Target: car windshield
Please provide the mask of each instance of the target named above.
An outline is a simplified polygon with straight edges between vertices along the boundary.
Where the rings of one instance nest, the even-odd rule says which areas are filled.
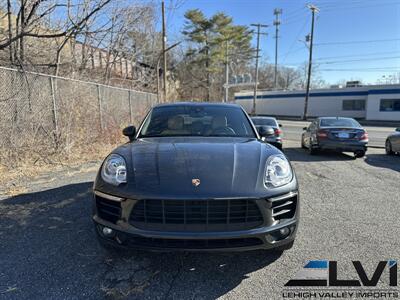
[[[271,118],[252,118],[253,123],[256,125],[261,125],[272,126],[276,127],[277,125],[277,123],[275,119]]]
[[[255,138],[256,136],[247,117],[241,108],[237,107],[205,105],[179,105],[175,106],[162,106],[154,108],[146,119],[142,127],[139,137],[156,137],[179,136],[211,136],[242,137]]]
[[[325,119],[321,119],[320,122],[320,127],[361,127],[361,126],[356,120],[349,118],[329,118]]]

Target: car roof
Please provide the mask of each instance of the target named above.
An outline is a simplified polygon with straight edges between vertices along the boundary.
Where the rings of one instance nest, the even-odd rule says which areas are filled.
[[[355,120],[353,118],[349,117],[318,117],[319,120],[328,119],[351,119]]]
[[[229,103],[213,102],[175,102],[173,103],[164,103],[154,106],[154,108],[163,107],[170,107],[189,106],[197,107],[200,106],[204,106],[225,107],[230,107],[241,108],[241,106],[236,104]]]

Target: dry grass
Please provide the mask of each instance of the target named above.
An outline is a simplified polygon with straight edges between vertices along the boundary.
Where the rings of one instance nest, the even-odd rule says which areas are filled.
[[[23,183],[28,184],[30,179],[59,170],[69,170],[89,161],[97,161],[102,159],[117,145],[126,140],[122,135],[121,129],[131,123],[138,125],[156,99],[155,95],[120,89],[64,79],[58,79],[51,85],[48,77],[35,74],[0,70],[0,83],[3,88],[0,92],[0,194],[17,195],[25,192]]]
[[[30,155],[21,155],[18,160],[13,159],[12,164],[7,160],[7,164],[0,162],[0,194],[4,194],[8,196],[15,196],[28,192],[25,184],[33,179],[49,173],[63,170],[67,176],[72,176],[81,172],[79,166],[88,162],[100,161],[106,157],[110,151],[123,142],[122,137],[120,142],[110,143],[96,143],[89,145],[77,147],[72,149],[67,153],[63,151],[49,154],[47,151],[42,152],[38,151],[31,151]],[[96,168],[89,170],[95,172]],[[47,183],[50,180],[46,178]],[[87,168],[84,169],[87,173]]]

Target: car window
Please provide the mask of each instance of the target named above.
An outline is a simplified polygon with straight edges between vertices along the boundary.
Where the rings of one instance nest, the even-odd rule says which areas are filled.
[[[327,119],[321,119],[320,122],[320,127],[361,127],[361,126],[358,122],[353,119],[349,118],[329,118]]]
[[[276,127],[278,126],[276,120],[271,118],[252,118],[254,125],[263,125]]]
[[[206,105],[202,106],[190,105],[181,105],[177,106],[163,106],[154,108],[146,119],[140,132],[138,137],[155,137],[178,136],[217,136],[246,137],[255,138],[256,135],[252,128],[250,123],[244,112],[239,107],[235,107]]]

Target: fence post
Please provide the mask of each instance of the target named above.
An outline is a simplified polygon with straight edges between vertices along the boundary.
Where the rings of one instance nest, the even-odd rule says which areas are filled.
[[[14,103],[14,107],[13,118],[12,117],[13,122],[13,126],[17,126],[18,116],[18,101],[14,100],[13,103]],[[16,74],[17,73],[13,72],[11,78],[11,86],[17,86],[17,79]],[[21,85],[19,88],[22,89]]]
[[[100,129],[102,133],[103,131],[103,125],[102,110],[101,95],[100,88],[99,84],[96,84],[97,88],[98,103],[99,113]]]
[[[128,97],[129,103],[130,119],[130,124],[133,124],[133,114],[132,110],[131,95],[131,90],[128,90]]]
[[[57,148],[58,146],[58,129],[57,112],[57,108],[55,92],[54,79],[53,77],[49,77],[50,81],[51,94],[52,100],[52,106],[53,104],[52,112],[54,131],[54,138],[56,146]]]

